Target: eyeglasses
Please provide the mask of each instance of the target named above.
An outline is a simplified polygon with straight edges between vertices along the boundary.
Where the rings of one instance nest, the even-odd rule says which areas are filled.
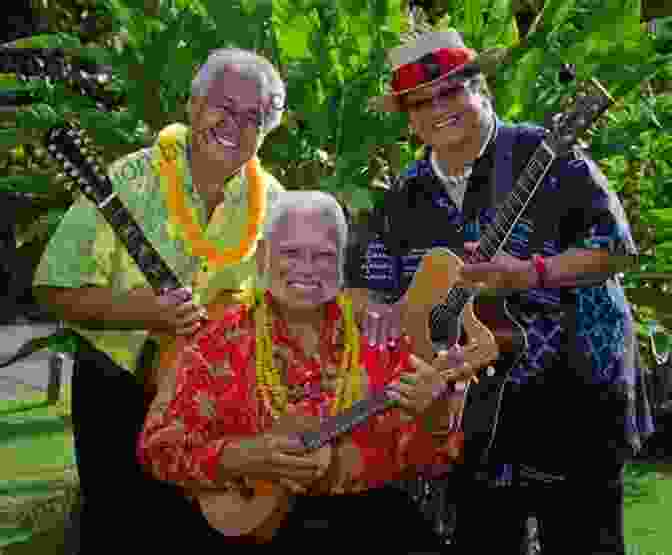
[[[404,105],[408,111],[418,111],[428,107],[430,104],[435,108],[440,108],[443,101],[456,99],[461,94],[470,90],[469,82],[447,82],[435,84],[432,88],[432,94],[428,97],[413,101],[409,101],[408,97],[404,97]]]
[[[223,103],[216,106],[211,106],[211,109],[224,113],[235,121],[240,128],[261,128],[263,124],[263,113],[259,110],[247,110],[239,111],[232,102],[224,101]]]

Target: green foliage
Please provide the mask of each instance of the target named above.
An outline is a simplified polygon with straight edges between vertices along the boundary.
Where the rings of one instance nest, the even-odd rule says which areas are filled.
[[[18,113],[15,127],[0,128],[0,150],[8,150],[25,142],[25,129],[39,132],[58,122],[74,117],[87,128],[110,160],[149,143],[162,126],[185,117],[184,109],[194,72],[212,50],[230,45],[259,50],[278,66],[288,86],[288,113],[282,126],[267,138],[261,153],[265,164],[289,188],[321,188],[335,192],[356,214],[371,207],[376,195],[371,186],[380,182],[382,172],[397,171],[414,158],[416,145],[409,142],[405,115],[381,114],[368,110],[368,99],[386,91],[390,70],[385,61],[385,51],[397,45],[409,25],[406,0],[231,0],[184,0],[141,2],[126,0],[107,0],[97,5],[100,17],[112,22],[113,34],[84,44],[77,30],[49,33],[20,42],[21,46],[64,47],[87,59],[113,67],[114,80],[107,86],[125,101],[113,112],[101,112],[92,100],[78,96],[62,84],[18,83],[9,77],[0,79],[0,86],[31,90],[42,102]],[[644,255],[639,272],[669,272],[672,266],[672,235],[667,217],[672,185],[672,103],[670,95],[662,94],[672,76],[672,17],[659,21],[655,36],[642,31],[640,0],[546,0],[541,18],[533,33],[521,42],[514,13],[520,5],[512,0],[454,0],[442,3],[437,28],[457,27],[474,49],[510,48],[507,59],[489,79],[498,112],[505,119],[545,124],[548,114],[564,108],[576,92],[578,83],[562,84],[557,75],[563,63],[576,64],[579,83],[596,76],[621,101],[590,136],[592,152],[613,186],[620,194]],[[0,189],[24,188],[45,193],[45,180],[30,181],[2,179]],[[627,281],[631,288],[654,285],[665,295],[670,293],[637,276]],[[651,79],[656,92],[641,85]]]

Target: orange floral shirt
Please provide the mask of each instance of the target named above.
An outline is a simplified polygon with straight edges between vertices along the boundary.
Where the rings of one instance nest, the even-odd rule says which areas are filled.
[[[258,396],[256,388],[254,309],[241,304],[228,310],[222,319],[208,323],[183,350],[178,357],[175,372],[162,381],[138,441],[138,455],[143,465],[159,479],[176,483],[188,489],[215,488],[221,450],[233,439],[260,434],[272,426],[273,420]],[[426,468],[445,469],[451,461],[442,446],[418,421],[403,422],[400,409],[392,409],[373,417],[350,432],[353,443],[360,449],[364,470],[359,479],[364,487],[376,487],[398,478],[412,467],[419,472]],[[282,320],[275,318],[272,325],[273,359],[290,391],[288,410],[315,416],[324,415],[336,395],[328,377],[338,374],[343,348],[343,326],[341,308],[333,301],[326,306],[327,317],[320,339],[319,355],[307,357]],[[402,372],[414,372],[409,362],[409,342],[405,338],[396,347],[378,351],[362,339],[360,351],[360,362],[366,370],[366,393],[374,393],[392,381]]]

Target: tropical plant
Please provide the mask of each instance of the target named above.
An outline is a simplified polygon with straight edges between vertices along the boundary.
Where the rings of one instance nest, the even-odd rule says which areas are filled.
[[[395,172],[415,157],[417,146],[409,136],[404,116],[369,111],[367,99],[384,91],[389,75],[384,52],[399,43],[403,35],[428,25],[436,29],[457,27],[471,45],[490,54],[485,66],[499,115],[509,120],[548,123],[547,115],[564,108],[584,80],[597,76],[620,98],[618,106],[602,121],[590,138],[594,155],[623,199],[643,254],[638,272],[627,277],[636,305],[646,307],[640,318],[656,318],[669,327],[668,310],[656,306],[669,301],[666,281],[655,278],[670,272],[670,217],[664,207],[669,204],[670,102],[667,94],[670,71],[670,20],[661,20],[654,35],[642,28],[639,0],[553,0],[529,2],[510,0],[476,0],[422,3],[405,0],[245,0],[156,0],[140,3],[129,0],[79,1],[34,2],[41,11],[47,6],[50,33],[18,41],[21,46],[59,47],[75,58],[111,70],[112,80],[103,88],[116,99],[107,110],[100,110],[94,99],[75,94],[66,84],[31,81],[22,85],[10,76],[0,83],[0,87],[29,91],[39,101],[10,115],[0,133],[0,152],[5,152],[4,179],[0,176],[0,188],[32,192],[43,204],[32,203],[18,221],[22,245],[43,244],[76,192],[44,155],[38,139],[50,125],[72,118],[90,131],[107,161],[148,144],[164,125],[185,118],[184,108],[194,71],[211,50],[228,44],[259,50],[279,67],[288,85],[288,109],[284,123],[266,140],[261,154],[264,162],[288,188],[320,187],[335,192],[356,216],[366,213],[378,199],[387,174]],[[575,67],[576,81],[566,79],[568,63]]]

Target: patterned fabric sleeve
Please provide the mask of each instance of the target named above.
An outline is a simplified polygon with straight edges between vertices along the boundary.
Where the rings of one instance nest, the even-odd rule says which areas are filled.
[[[433,475],[439,474],[453,463],[446,445],[425,429],[422,420],[422,416],[410,422],[403,422],[402,411],[398,409],[392,409],[386,413],[371,418],[368,423],[356,429],[352,434],[353,443],[359,448],[364,468],[358,479],[369,487],[378,487],[388,482],[400,479],[407,473],[429,472]],[[409,351],[407,347],[382,353],[363,345],[363,356],[368,370],[370,390],[376,391],[393,381],[401,372],[413,372],[408,359]]]
[[[58,287],[76,288],[88,285],[105,286],[110,284],[113,254],[117,246],[117,241],[111,228],[100,214],[92,202],[82,195],[78,198],[65,215],[56,231],[50,240],[39,264],[34,280],[34,285],[44,285]]]
[[[384,299],[389,296],[394,295],[398,288],[399,281],[398,277],[399,267],[399,261],[389,253],[381,237],[377,234],[368,244],[365,251],[362,271],[366,285],[366,288],[378,295],[378,297]]]
[[[616,194],[610,190],[605,177],[594,162],[587,158],[579,158],[568,163],[564,182],[573,184],[572,190],[567,192],[577,201],[570,210],[567,220],[571,222],[570,247],[587,249],[606,248],[611,254],[622,255],[634,255],[637,251],[625,213]]]
[[[175,371],[166,375],[151,406],[138,442],[138,456],[142,464],[159,479],[177,484],[191,490],[216,487],[220,454],[223,448],[235,438],[255,433],[254,417],[247,411],[249,386],[245,370],[250,359],[252,338],[248,335],[231,340],[244,314],[243,307],[234,307],[227,312],[222,319],[210,322],[178,356]]]

